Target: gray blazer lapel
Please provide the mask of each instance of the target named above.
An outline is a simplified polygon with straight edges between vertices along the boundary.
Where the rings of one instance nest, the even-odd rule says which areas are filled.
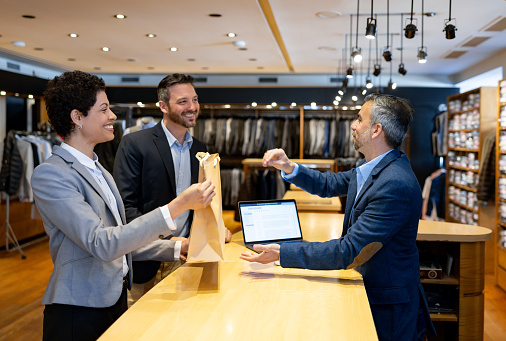
[[[157,148],[161,158],[169,175],[169,177],[172,187],[173,192],[173,196],[176,196],[176,192],[175,175],[174,167],[171,150],[169,145],[165,134],[161,125],[163,123],[162,119],[153,129],[153,140]]]
[[[64,149],[56,145],[52,153],[59,156],[64,160],[71,165],[71,167],[79,173],[88,183],[100,196],[103,200],[111,212],[113,212],[108,199],[105,194],[85,166],[78,162],[76,158],[72,154],[68,152]],[[101,168],[101,171],[104,172],[104,168]]]
[[[123,203],[118,189],[117,188],[116,184],[111,174],[99,163],[98,162],[98,166],[101,171],[113,194],[115,198],[117,204],[117,208],[121,218],[123,224],[126,223],[126,216]],[[108,206],[110,209],[112,208]],[[107,202],[108,204],[108,199]]]

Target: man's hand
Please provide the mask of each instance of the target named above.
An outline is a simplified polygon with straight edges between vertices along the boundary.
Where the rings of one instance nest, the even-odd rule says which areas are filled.
[[[206,180],[205,182],[193,184],[168,204],[169,211],[173,220],[183,212],[190,209],[192,210],[204,208],[208,206],[211,202],[216,193],[214,192],[215,186],[210,180]]]
[[[231,231],[227,228],[225,226],[225,242],[228,243],[231,241],[232,235]]]
[[[285,150],[279,149],[271,149],[266,152],[263,157],[263,161],[262,162],[264,167],[271,165],[276,168],[282,170],[287,174],[290,174],[293,170],[296,164],[289,160],[287,156],[284,151]]]
[[[258,262],[264,264],[270,263],[279,260],[280,248],[280,244],[273,244],[263,245],[255,244],[253,248],[256,251],[263,251],[262,253],[258,254],[250,252],[243,252],[240,257],[242,259],[251,262]]]

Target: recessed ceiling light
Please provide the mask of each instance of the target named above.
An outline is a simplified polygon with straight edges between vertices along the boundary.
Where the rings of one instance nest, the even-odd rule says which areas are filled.
[[[66,60],[71,61],[76,61],[76,58],[69,58]]]
[[[156,37],[156,34],[150,33],[145,35],[147,36],[145,37],[152,38]]]
[[[106,47],[102,47],[101,50],[105,52],[111,51],[110,50],[110,48]]]
[[[179,50],[178,49],[177,47],[171,47],[170,50],[171,52],[175,52]]]
[[[30,19],[35,19],[36,17],[32,15],[22,15],[23,18]]]
[[[320,11],[315,14],[315,15],[320,18],[325,19],[335,18],[341,16],[342,14],[341,12],[337,11]]]
[[[223,15],[216,13],[212,13],[207,16],[211,17],[220,17]]]
[[[263,66],[259,66],[258,65],[257,69],[261,70],[265,68]]]
[[[5,96],[7,94],[6,91],[0,91],[0,95]]]
[[[147,67],[148,70],[154,70],[155,68],[151,66]]]
[[[242,51],[246,51],[249,50],[245,47],[242,47],[238,49]]]
[[[250,58],[249,61],[255,61],[258,59],[254,58]]]
[[[70,33],[68,36],[72,38],[77,38],[78,36],[78,34],[74,33]]]
[[[26,45],[27,44],[23,41],[12,41],[12,45],[19,47],[25,47]]]
[[[115,18],[120,19],[125,19],[126,17],[126,15],[121,14],[118,14],[114,15]]]
[[[197,60],[193,58],[189,58],[188,57],[187,61],[193,62]]]
[[[208,67],[202,67],[203,70],[208,70],[210,68]]]
[[[34,50],[38,51],[42,51],[45,49],[40,47],[35,47]]]
[[[231,32],[226,35],[231,38],[238,36],[234,33],[232,32]]]
[[[101,70],[101,67],[94,67],[94,70]]]
[[[133,58],[130,58],[126,60],[129,62],[133,62],[137,61]]]

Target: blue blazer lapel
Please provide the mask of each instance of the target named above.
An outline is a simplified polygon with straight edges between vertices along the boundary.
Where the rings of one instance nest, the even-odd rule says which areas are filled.
[[[399,149],[394,149],[384,157],[372,171],[370,175],[362,187],[362,189],[357,198],[354,207],[358,204],[366,191],[371,187],[375,180],[378,174],[387,166],[401,155]],[[355,178],[355,187],[356,185],[356,176]]]
[[[153,141],[157,148],[161,158],[169,175],[170,182],[172,187],[172,193],[175,198],[176,192],[175,173],[171,150],[169,145],[165,134],[161,125],[164,121],[162,119],[153,129]]]

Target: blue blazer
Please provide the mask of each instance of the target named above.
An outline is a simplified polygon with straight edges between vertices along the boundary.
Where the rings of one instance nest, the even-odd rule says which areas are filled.
[[[364,184],[358,196],[354,201],[357,192],[356,169],[338,173],[323,173],[300,166],[298,175],[289,181],[310,193],[325,197],[348,196],[343,225],[343,234],[341,238],[321,243],[289,243],[281,245],[281,266],[322,270],[355,268],[362,274],[377,332],[380,340],[416,340],[423,337],[428,327],[434,332],[420,280],[418,249],[416,245],[417,230],[422,207],[422,197],[420,188],[406,155],[395,148],[380,161]]]
[[[123,224],[118,226],[106,196],[87,169],[70,153],[59,146],[55,146],[51,157],[35,169],[31,180],[36,205],[42,217],[45,230],[49,237],[49,247],[54,267],[42,300],[43,305],[55,303],[91,307],[109,307],[115,304],[121,295],[123,284],[123,256],[126,254],[132,280],[132,259],[137,260],[155,259],[165,261],[174,261],[174,249],[160,240],[158,236],[171,234],[159,207],[127,224],[122,200],[111,175],[100,164],[99,167],[115,198]]]

